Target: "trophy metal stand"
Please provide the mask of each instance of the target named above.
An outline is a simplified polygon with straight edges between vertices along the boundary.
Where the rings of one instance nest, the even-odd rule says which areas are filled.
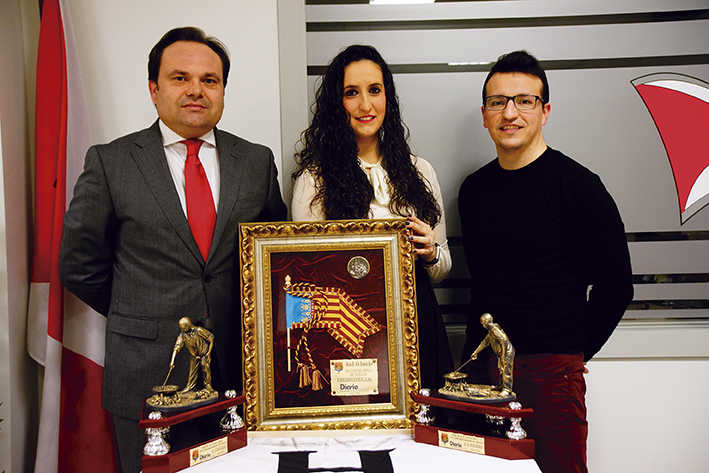
[[[418,442],[513,460],[520,459],[535,459],[535,443],[533,439],[526,438],[526,433],[521,426],[522,419],[532,417],[535,412],[531,409],[522,409],[518,402],[511,402],[507,404],[482,404],[448,399],[435,395],[430,395],[430,390],[422,389],[419,394],[412,395],[415,402],[419,403],[425,415],[421,415],[421,410],[416,417],[414,427],[414,440]],[[461,431],[444,427],[439,427],[432,425],[433,420],[429,413],[430,406],[434,406],[457,411],[486,415],[494,430],[496,424],[500,425],[498,418],[510,419],[511,425],[504,438]]]
[[[173,473],[245,446],[247,442],[246,427],[236,411],[237,406],[244,403],[244,395],[237,396],[235,391],[231,390],[225,392],[224,398],[208,405],[166,416],[157,411],[151,411],[146,418],[140,421],[140,427],[146,431],[147,440],[141,461],[143,473]],[[169,433],[170,429],[195,419],[218,413],[225,410],[226,412],[214,430],[222,433],[189,447],[173,452],[165,437]]]

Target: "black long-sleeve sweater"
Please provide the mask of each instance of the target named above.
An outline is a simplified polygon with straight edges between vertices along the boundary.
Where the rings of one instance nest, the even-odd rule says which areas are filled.
[[[548,148],[539,158],[519,170],[504,170],[495,159],[465,179],[459,193],[459,207],[466,258],[471,275],[471,309],[464,355],[468,355],[485,334],[479,322],[481,313],[490,312],[506,332],[518,354],[583,352],[586,361],[598,352],[617,325],[633,295],[632,274],[624,226],[615,203],[597,175],[558,151]]]

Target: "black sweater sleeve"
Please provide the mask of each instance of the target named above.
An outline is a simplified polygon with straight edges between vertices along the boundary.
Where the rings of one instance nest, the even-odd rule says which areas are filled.
[[[583,254],[581,259],[585,268],[584,272],[591,287],[588,298],[585,314],[585,326],[584,359],[589,360],[599,351],[608,339],[622,317],[633,296],[632,272],[624,225],[620,216],[617,206],[597,175],[590,173],[573,183],[573,200],[576,208],[571,211],[576,221],[576,230]]]

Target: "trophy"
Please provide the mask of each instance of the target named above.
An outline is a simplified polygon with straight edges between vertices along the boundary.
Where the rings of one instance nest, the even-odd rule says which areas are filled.
[[[214,336],[209,330],[194,325],[188,317],[182,317],[178,323],[180,331],[175,342],[168,372],[162,384],[153,388],[153,395],[146,399],[146,406],[150,411],[145,419],[140,421],[141,428],[145,429],[146,443],[143,450],[142,469],[143,473],[171,473],[211,459],[246,445],[246,429],[243,421],[237,412],[237,405],[243,404],[244,398],[232,390],[227,390],[221,400],[219,394],[211,385],[211,355],[214,345]],[[185,385],[181,390],[177,384],[167,384],[175,365],[176,356],[184,349],[189,355],[189,374]],[[219,415],[226,409],[226,414]]]
[[[155,410],[164,412],[181,411],[214,402],[218,397],[218,392],[211,387],[211,354],[214,343],[214,335],[205,328],[195,326],[188,317],[182,317],[178,323],[180,330],[173,352],[168,373],[162,385],[153,387],[154,395],[146,399],[146,404]],[[187,383],[181,391],[177,385],[170,385],[166,384],[173,370],[176,356],[184,347],[190,356],[189,373]],[[196,389],[200,371],[202,375],[202,389]]]
[[[516,395],[513,390],[513,367],[515,351],[506,334],[498,324],[493,322],[493,317],[487,313],[481,316],[480,321],[488,333],[468,359],[454,371],[444,375],[444,386],[437,391],[437,395],[432,394],[430,389],[423,388],[413,397],[420,407],[414,427],[414,441],[438,446],[509,459],[533,459],[535,452],[535,441],[528,438],[521,424],[523,418],[532,417],[533,409],[523,409],[521,404],[515,401]],[[467,374],[459,371],[466,365],[477,358],[478,354],[489,346],[496,356],[499,375],[499,382],[495,385],[472,384],[467,382]],[[457,411],[483,415],[486,424],[481,425],[486,434],[478,434],[435,425],[435,418],[431,411],[432,406]],[[509,418],[509,429],[504,429]],[[476,430],[467,425],[466,429]]]
[[[516,399],[516,394],[512,391],[513,379],[513,367],[515,351],[506,334],[498,324],[493,322],[493,317],[487,313],[481,316],[480,320],[481,324],[488,332],[475,351],[471,354],[470,358],[455,370],[444,375],[445,385],[438,390],[439,394],[446,398],[484,404],[507,402]],[[497,386],[465,383],[467,375],[460,370],[470,362],[477,359],[477,355],[488,346],[490,347],[497,357],[497,366],[499,373],[499,381]]]

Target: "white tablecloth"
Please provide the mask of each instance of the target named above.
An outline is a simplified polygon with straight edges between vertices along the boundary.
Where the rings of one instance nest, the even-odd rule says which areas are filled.
[[[541,473],[534,460],[509,460],[448,449],[415,442],[410,434],[387,434],[364,432],[356,436],[351,433],[341,436],[332,432],[329,436],[297,437],[276,436],[250,436],[246,447],[182,471],[190,473],[240,472],[257,473],[277,473],[279,457],[274,452],[305,450],[317,451],[309,456],[309,468],[361,467],[357,450],[377,450],[394,449],[390,454],[395,473],[410,473],[421,472],[430,473],[475,471],[489,473]]]

